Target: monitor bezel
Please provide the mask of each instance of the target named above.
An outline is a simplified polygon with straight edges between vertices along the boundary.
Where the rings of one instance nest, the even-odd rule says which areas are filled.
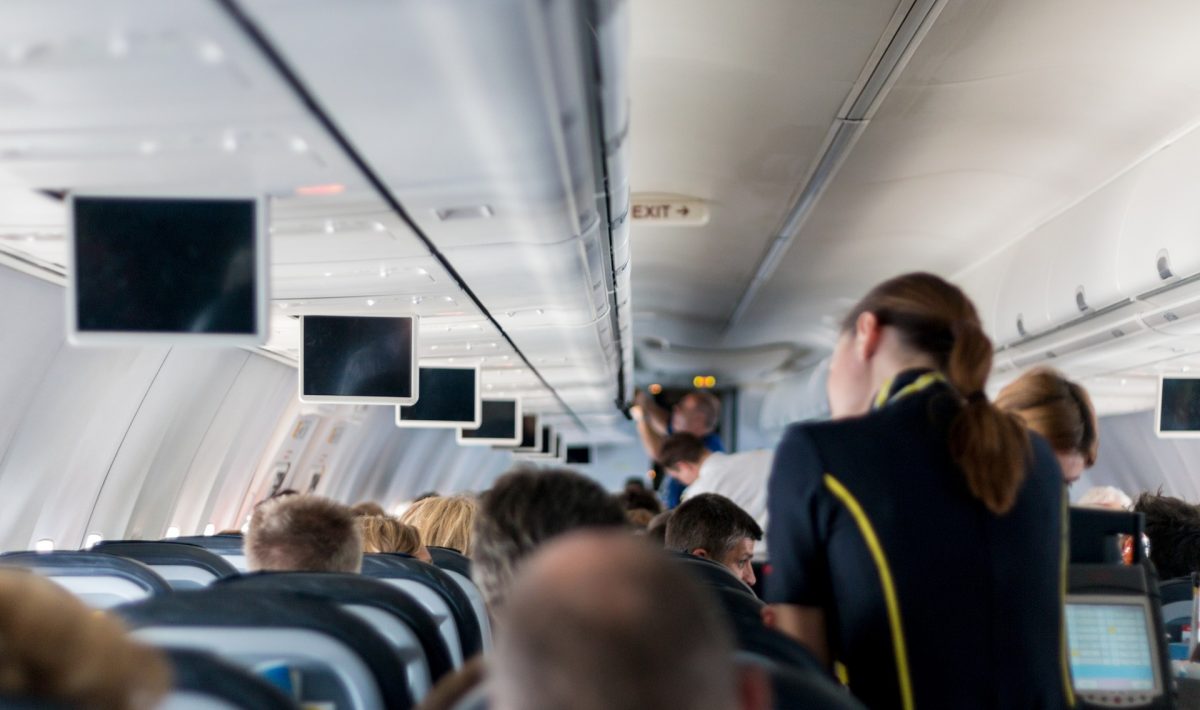
[[[1146,627],[1146,638],[1150,653],[1150,663],[1153,674],[1153,688],[1149,690],[1104,690],[1079,689],[1075,687],[1075,680],[1068,661],[1067,671],[1071,674],[1070,681],[1077,694],[1134,696],[1162,696],[1166,691],[1166,682],[1163,678],[1158,643],[1154,628],[1154,618],[1149,599],[1143,596],[1111,594],[1076,594],[1069,593],[1065,596],[1063,610],[1063,634],[1069,634],[1066,616],[1066,606],[1072,604],[1139,606],[1143,609],[1144,616],[1149,622]],[[1069,636],[1066,640],[1068,655],[1070,655]]]
[[[523,411],[521,397],[482,397],[480,401],[514,401],[516,428],[516,437],[509,439],[483,438],[464,438],[463,431],[468,427],[457,427],[456,432],[456,441],[461,446],[509,446],[520,443],[522,437],[521,426]]]
[[[1164,387],[1164,380],[1169,379],[1200,379],[1200,374],[1164,374],[1159,374],[1155,410],[1155,430],[1157,438],[1168,439],[1179,439],[1200,438],[1200,430],[1178,431],[1163,431],[1162,426],[1162,418]]]
[[[534,439],[534,445],[530,447],[524,447],[519,445],[515,447],[509,447],[510,451],[515,454],[529,454],[539,452],[542,446],[542,439],[543,433],[541,420],[539,414],[526,412],[522,415],[521,437],[523,442],[524,420],[532,416],[534,423],[535,436]]]
[[[521,452],[519,455],[522,460],[550,461],[556,459],[556,452],[553,450],[555,438],[558,434],[557,430],[554,426],[547,424],[543,424],[541,434],[543,445],[537,452]],[[544,451],[547,434],[549,437],[551,451]]]
[[[101,191],[82,190],[70,192],[66,198],[66,259],[67,265],[66,302],[67,343],[79,346],[145,346],[152,345],[218,347],[260,346],[266,343],[269,335],[270,306],[270,265],[268,201],[265,196],[220,192],[186,191],[155,192],[111,190]],[[75,202],[76,198],[95,199],[193,200],[227,200],[253,203],[255,211],[254,250],[255,254],[254,333],[214,333],[84,330],[79,328],[77,300],[79,270],[77,264],[75,222]]]
[[[475,394],[474,419],[470,422],[446,420],[426,420],[412,419],[406,420],[402,418],[402,407],[412,405],[396,405],[395,410],[395,426],[402,428],[478,428],[482,422],[482,388],[480,367],[473,365],[436,365],[422,366],[418,365],[417,372],[419,381],[420,369],[459,370],[474,370],[474,390]]]
[[[358,404],[373,405],[407,405],[415,403],[419,398],[419,364],[418,360],[419,316],[415,314],[349,313],[311,313],[300,316],[300,334],[298,363],[299,401],[306,403]],[[304,337],[308,317],[374,318],[387,319],[401,319],[406,318],[412,320],[411,353],[411,368],[412,394],[408,397],[378,397],[346,395],[312,395],[304,393],[305,350]]]

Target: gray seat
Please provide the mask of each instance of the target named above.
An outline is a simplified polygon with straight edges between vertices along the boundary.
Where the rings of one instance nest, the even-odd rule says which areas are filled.
[[[197,545],[172,541],[104,541],[92,547],[93,552],[115,555],[140,562],[148,566],[165,579],[173,589],[198,589],[209,585],[218,579],[237,575],[238,571],[230,562],[218,555]]]
[[[164,579],[144,564],[121,557],[88,551],[57,551],[48,553],[28,552],[14,552],[0,555],[0,565],[28,569],[51,580],[74,594],[91,607],[104,609],[127,602],[132,602],[170,593],[172,588]]]

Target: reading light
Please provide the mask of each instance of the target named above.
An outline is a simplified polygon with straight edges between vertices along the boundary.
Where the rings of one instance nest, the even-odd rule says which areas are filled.
[[[693,386],[696,388],[703,388],[705,385],[705,380],[703,376],[696,375],[693,379]]]
[[[716,386],[716,378],[712,375],[704,377],[704,386],[707,388],[712,388]]]
[[[164,537],[168,539],[178,538],[180,534],[180,529],[176,526],[171,526],[167,528],[166,533]]]
[[[323,184],[303,186],[295,188],[294,193],[300,196],[322,196],[335,195],[344,192],[345,188],[343,184],[330,183],[332,184]]]
[[[648,389],[652,395],[657,395],[662,393],[663,389],[661,384],[654,383],[650,385]]]
[[[216,528],[214,523],[210,522],[204,527],[203,534],[205,536],[211,536],[215,534]]]
[[[44,538],[37,541],[34,546],[35,551],[39,553],[46,553],[54,551],[55,547],[55,544],[53,540],[48,538]]]
[[[103,536],[97,533],[88,534],[84,543],[84,549],[90,549],[92,548],[103,540]]]
[[[289,146],[292,151],[298,153],[305,153],[308,149],[308,143],[302,138],[297,136],[292,138],[289,142]]]

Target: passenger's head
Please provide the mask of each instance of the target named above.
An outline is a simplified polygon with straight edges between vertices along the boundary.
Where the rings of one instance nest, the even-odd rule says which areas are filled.
[[[387,514],[384,508],[374,501],[364,501],[352,506],[351,510],[355,516],[386,516]]]
[[[1190,575],[1194,571],[1200,571],[1200,508],[1177,498],[1151,493],[1142,493],[1134,503],[1134,511],[1145,515],[1146,533],[1150,540],[1150,557],[1158,572],[1160,580]]]
[[[713,560],[727,568],[747,585],[753,586],[756,580],[752,565],[754,543],[763,537],[763,530],[750,515],[726,497],[707,492],[690,498],[673,510],[666,526],[665,537],[665,548]]]
[[[444,496],[436,495],[415,502],[401,515],[400,520],[418,530],[425,545],[449,548],[466,555],[470,554],[472,547],[472,530],[478,507],[475,497],[466,495]]]
[[[710,452],[700,437],[689,432],[679,432],[666,437],[661,444],[657,461],[669,474],[685,484],[690,485],[698,479],[700,467],[711,452]]]
[[[362,541],[357,522],[350,508],[326,498],[309,495],[296,495],[271,500],[259,505],[252,517],[244,542],[248,568],[253,571],[303,571],[360,572],[362,558]]]
[[[158,651],[133,641],[113,616],[96,612],[50,581],[21,570],[0,570],[0,694],[70,707],[127,710],[156,707],[171,685],[168,663]]]
[[[1133,502],[1129,496],[1118,488],[1110,486],[1099,486],[1088,489],[1076,504],[1080,507],[1097,508],[1124,511],[1132,510]]]
[[[631,477],[626,479],[624,486],[624,491],[639,490],[644,491],[648,490],[647,486],[643,478],[639,477]]]
[[[647,524],[646,531],[646,538],[659,546],[664,546],[667,524],[673,512],[672,510],[667,510],[657,515]]]
[[[492,489],[482,495],[474,532],[473,574],[489,605],[494,609],[500,607],[520,564],[536,549],[547,540],[567,532],[584,528],[625,526],[625,517],[622,508],[599,484],[586,477],[565,469],[547,469],[538,471],[520,470],[508,473],[498,479]]]
[[[616,499],[625,511],[643,510],[650,511],[652,516],[662,512],[662,504],[653,493],[645,489],[627,489],[616,495]]]
[[[1014,504],[1025,475],[1030,450],[1028,435],[1022,423],[1014,416],[1000,410],[989,402],[984,389],[992,367],[993,345],[983,331],[975,307],[959,288],[930,273],[911,273],[891,279],[875,287],[847,314],[829,368],[828,391],[832,415],[838,418],[865,414],[870,408],[872,396],[900,371],[923,367],[940,371],[961,400],[961,407],[950,427],[950,454],[964,474],[971,493],[995,514],[1007,512]]]
[[[1069,484],[1079,479],[1084,469],[1091,467],[1096,461],[1099,443],[1097,419],[1089,395],[1085,389],[1051,368],[1037,368],[1027,372],[1004,388],[995,400],[997,406],[1020,417],[1027,427],[1047,440],[1058,458],[1065,479]]]
[[[688,432],[701,437],[711,433],[716,429],[720,416],[720,400],[710,392],[697,391],[686,394],[672,409],[671,420],[672,429],[676,432]]]
[[[732,634],[705,590],[677,565],[626,535],[584,533],[571,535],[549,544],[531,559],[514,584],[509,601],[497,618],[497,648],[492,661],[493,706],[499,710],[547,710],[570,707],[579,710],[631,710],[643,708],[678,708],[682,710],[728,710],[763,706],[769,694],[760,676],[755,687],[739,686],[732,662]]]
[[[431,557],[416,528],[405,524],[390,516],[360,516],[357,519],[363,542],[363,553],[401,553],[411,555],[425,562],[431,562]]]
[[[645,534],[647,528],[649,524],[655,517],[655,513],[643,508],[627,509],[625,513],[626,520],[636,534]]]

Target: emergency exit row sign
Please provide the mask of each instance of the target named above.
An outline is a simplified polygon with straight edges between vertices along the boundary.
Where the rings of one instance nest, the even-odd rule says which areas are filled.
[[[709,220],[709,211],[707,203],[703,200],[675,195],[649,194],[633,194],[630,212],[634,224],[641,225],[680,226],[699,226],[707,224]]]

